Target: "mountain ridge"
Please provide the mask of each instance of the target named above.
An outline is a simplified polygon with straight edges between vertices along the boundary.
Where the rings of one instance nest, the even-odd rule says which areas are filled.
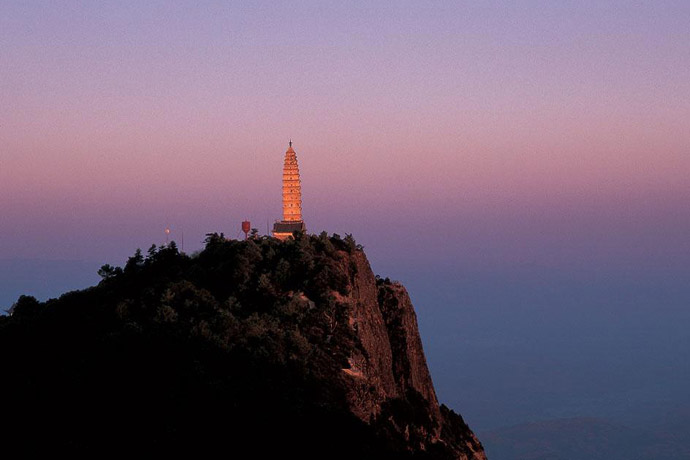
[[[262,458],[297,449],[306,458],[323,457],[485,459],[481,444],[459,415],[439,405],[426,364],[412,304],[403,285],[375,277],[363,251],[350,236],[300,235],[283,243],[269,237],[239,242],[210,233],[204,250],[192,257],[180,253],[174,244],[150,249],[145,257],[139,250],[123,267],[102,266],[100,285],[42,303],[23,295],[13,307],[13,316],[0,320],[0,346],[16,351],[4,365],[11,377],[2,383],[2,392],[13,395],[11,434],[39,450],[42,440],[66,452],[95,452],[107,445],[116,450],[142,449],[149,452],[196,450],[230,443],[234,451],[246,450]],[[58,415],[70,413],[71,427]],[[27,413],[40,414],[38,425]]]

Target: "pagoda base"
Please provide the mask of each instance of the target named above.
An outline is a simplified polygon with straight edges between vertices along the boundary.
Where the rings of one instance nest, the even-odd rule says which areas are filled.
[[[274,237],[280,240],[287,240],[285,239],[293,238],[293,234],[295,231],[299,232],[306,233],[306,227],[304,221],[278,221],[274,223],[274,224],[272,233]]]

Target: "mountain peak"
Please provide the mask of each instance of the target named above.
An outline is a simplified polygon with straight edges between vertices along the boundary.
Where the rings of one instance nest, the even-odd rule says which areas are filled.
[[[16,396],[11,431],[16,438],[38,437],[59,451],[91,451],[115,443],[125,450],[136,447],[158,453],[228,445],[228,452],[247,451],[260,458],[297,450],[303,458],[392,458],[485,459],[483,448],[461,417],[438,403],[419,337],[415,312],[403,285],[375,277],[364,253],[351,236],[315,236],[299,234],[293,239],[258,238],[240,242],[209,234],[205,250],[192,257],[180,253],[174,245],[151,248],[145,258],[139,251],[121,268],[105,266],[99,272],[103,278],[98,286],[42,303],[23,296],[15,305],[12,317],[0,320],[0,345],[18,352],[4,365],[10,378],[2,382],[2,392]],[[82,415],[73,426],[61,424],[54,416],[65,412],[65,401],[70,401],[70,412]],[[42,415],[42,429],[22,430],[22,420],[27,413]],[[36,402],[35,391],[49,395]]]

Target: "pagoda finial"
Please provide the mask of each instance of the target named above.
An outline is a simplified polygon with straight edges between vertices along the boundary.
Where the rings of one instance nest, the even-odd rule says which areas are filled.
[[[290,138],[289,143],[289,147],[292,147],[292,142]]]

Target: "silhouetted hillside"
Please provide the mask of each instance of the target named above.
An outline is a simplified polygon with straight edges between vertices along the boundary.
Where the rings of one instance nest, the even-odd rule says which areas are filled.
[[[175,245],[151,248],[145,256],[139,251],[122,267],[103,266],[100,285],[42,303],[23,295],[13,307],[11,316],[0,318],[0,349],[5,350],[0,387],[3,397],[3,448],[20,448],[25,454],[58,453],[147,455],[222,452],[230,456],[243,452],[249,459],[294,455],[304,458],[383,458],[484,459],[482,447],[459,415],[438,404],[419,338],[414,310],[402,285],[374,277],[364,254],[351,238],[300,235],[285,243],[269,238],[241,241],[225,240],[220,234],[209,235],[205,250],[192,257],[179,253]]]

